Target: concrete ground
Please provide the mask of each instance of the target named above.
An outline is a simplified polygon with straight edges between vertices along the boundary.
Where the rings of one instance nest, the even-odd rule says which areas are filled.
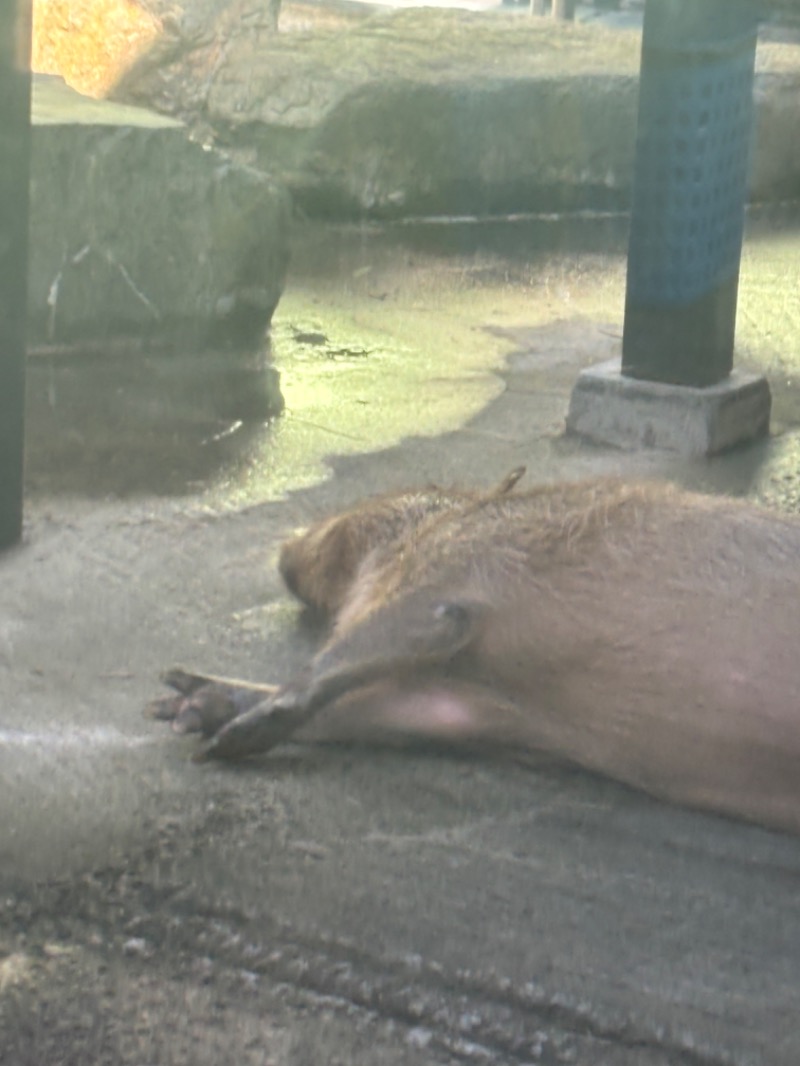
[[[243,767],[196,766],[188,758],[192,745],[140,716],[162,666],[177,662],[262,680],[285,678],[313,644],[274,573],[280,538],[315,516],[373,491],[430,481],[487,484],[522,462],[531,481],[606,472],[672,478],[696,488],[745,495],[789,512],[800,509],[796,264],[800,241],[796,217],[782,212],[750,221],[740,289],[739,359],[769,373],[775,396],[773,436],[759,446],[706,462],[591,448],[561,435],[569,393],[579,368],[619,352],[624,282],[623,219],[298,231],[292,280],[276,317],[272,344],[287,398],[287,412],[271,425],[253,424],[195,394],[193,363],[32,359],[29,386],[27,523],[24,545],[0,557],[0,1064],[74,1065],[568,1063],[616,1066],[794,1066],[800,1059],[800,841],[665,805],[585,774],[418,753],[290,746]]]

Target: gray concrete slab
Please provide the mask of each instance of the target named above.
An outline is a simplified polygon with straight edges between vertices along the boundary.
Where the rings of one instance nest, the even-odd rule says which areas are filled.
[[[701,456],[712,455],[758,439],[768,434],[771,402],[768,380],[763,376],[734,370],[724,381],[704,389],[640,380],[622,375],[620,359],[613,359],[581,371],[571,393],[566,423],[567,430],[594,442],[632,449],[654,448]]]
[[[794,374],[798,319],[790,264],[798,242],[784,222],[751,231],[742,272],[740,339],[749,365],[769,372],[775,395],[774,437],[713,461],[588,447],[562,435],[569,392],[580,368],[615,356],[620,344],[625,259],[606,230],[555,231],[547,248],[541,230],[505,232],[309,231],[297,240],[294,275],[275,323],[275,360],[283,371],[288,408],[281,420],[248,436],[223,421],[174,418],[155,392],[113,439],[62,386],[58,367],[32,366],[28,513],[25,544],[0,558],[0,1063],[51,1065],[65,1063],[510,1063],[794,1065],[800,1056],[800,841],[668,806],[581,773],[420,754],[291,746],[249,766],[230,769],[189,763],[190,746],[139,715],[162,666],[176,660],[254,678],[282,678],[302,660],[312,643],[273,572],[276,544],[292,527],[371,491],[430,480],[487,483],[524,461],[533,480],[606,472],[669,477],[696,488],[741,494],[790,511],[800,509],[800,416]],[[74,440],[70,475],[58,456]]]

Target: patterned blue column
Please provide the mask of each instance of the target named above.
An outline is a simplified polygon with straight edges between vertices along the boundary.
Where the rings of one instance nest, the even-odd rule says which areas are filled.
[[[643,34],[639,109],[628,268],[622,367],[623,375],[676,384],[703,386],[722,381],[732,370],[736,305],[752,121],[753,75],[758,17],[758,0],[647,0]]]
[[[29,160],[30,156],[30,73],[29,69],[31,14],[30,0],[0,0],[0,549],[20,539],[22,523],[22,476],[24,409],[24,376],[27,270]]]

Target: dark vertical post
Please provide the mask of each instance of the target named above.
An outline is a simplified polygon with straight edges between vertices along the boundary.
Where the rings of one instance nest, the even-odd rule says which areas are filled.
[[[629,249],[622,366],[622,375],[678,385],[705,386],[722,381],[732,370],[737,295],[752,118],[753,79],[759,0],[647,0],[644,21],[637,140]]]
[[[19,540],[22,527],[22,485],[24,406],[24,378],[30,149],[30,84],[31,0],[0,0],[0,549]]]
[[[552,12],[553,18],[568,20],[574,19],[576,0],[553,0]]]

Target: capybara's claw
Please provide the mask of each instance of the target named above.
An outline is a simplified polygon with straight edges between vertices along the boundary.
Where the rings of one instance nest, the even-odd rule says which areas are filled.
[[[152,700],[144,707],[144,716],[163,721],[171,721],[176,732],[181,733],[203,731],[202,724],[198,717],[197,708],[191,705],[191,695],[210,688],[208,679],[200,675],[194,674],[181,667],[172,667],[161,675],[161,682],[173,690],[178,694],[159,697]],[[209,735],[218,729],[222,723],[218,721],[209,731]]]
[[[173,730],[179,734],[200,733],[207,737],[211,737],[241,712],[242,708],[234,693],[226,686],[213,683],[204,683],[188,694],[180,694],[153,699],[145,708],[145,715],[159,720],[171,722]]]
[[[174,721],[179,713],[183,698],[182,696],[171,695],[156,698],[148,702],[143,711],[144,716],[163,721]]]
[[[185,700],[180,713],[173,724],[173,728],[182,733],[201,733],[206,737],[211,737],[236,717],[240,710],[235,699],[221,686],[210,684],[202,687]]]
[[[191,672],[180,666],[176,666],[168,669],[162,673],[160,680],[165,685],[184,695],[189,695],[207,683],[209,678]]]

